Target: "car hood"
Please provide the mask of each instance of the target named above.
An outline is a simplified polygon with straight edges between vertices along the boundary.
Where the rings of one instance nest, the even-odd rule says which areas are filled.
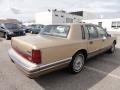
[[[12,38],[12,43],[17,44],[15,45],[20,46],[20,44],[23,44],[34,47],[36,49],[38,49],[50,47],[61,45],[67,44],[70,43],[68,44],[72,43],[66,38],[64,38],[49,36],[45,36],[37,35],[35,36],[30,36],[16,37]]]

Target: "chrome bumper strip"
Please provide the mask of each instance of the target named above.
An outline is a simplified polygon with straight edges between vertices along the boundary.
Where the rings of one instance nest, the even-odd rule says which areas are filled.
[[[39,73],[46,70],[53,68],[57,66],[70,63],[70,62],[72,58],[72,57],[61,60],[51,63],[44,65],[40,64],[42,65],[39,65],[33,64],[22,57],[12,49],[11,48],[8,52],[9,55],[13,62],[19,66],[26,74],[30,75],[35,73]],[[21,58],[22,59],[28,63],[31,63],[31,65],[28,65],[23,62],[22,62]]]

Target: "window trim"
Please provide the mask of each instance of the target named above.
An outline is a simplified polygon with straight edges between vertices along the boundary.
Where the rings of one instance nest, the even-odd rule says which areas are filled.
[[[86,39],[85,34],[84,27],[85,26],[81,25],[81,29],[82,35],[82,39]]]

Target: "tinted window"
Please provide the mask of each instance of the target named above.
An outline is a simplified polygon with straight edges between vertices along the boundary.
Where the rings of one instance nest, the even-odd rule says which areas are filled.
[[[89,35],[89,39],[94,39],[98,38],[98,34],[94,26],[90,25],[86,25],[85,28],[85,33],[86,31]]]
[[[34,24],[27,26],[32,29],[40,29],[44,27],[44,25]]]
[[[97,29],[99,34],[99,37],[106,37],[107,32],[106,34],[106,32],[102,27],[96,26]]]
[[[6,28],[11,29],[18,29],[20,27],[16,24],[10,23],[6,23],[4,24]]]
[[[48,35],[56,36],[61,37],[67,37],[69,30],[70,27],[65,25],[48,25],[44,27],[41,33],[41,34]]]

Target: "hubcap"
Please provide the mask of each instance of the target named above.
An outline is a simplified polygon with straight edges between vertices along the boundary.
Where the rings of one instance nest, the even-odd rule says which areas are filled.
[[[83,65],[84,61],[83,62],[84,58],[83,55],[79,55],[77,56],[76,57],[74,61],[73,66],[73,67],[76,72],[79,72],[81,69]]]
[[[6,40],[8,36],[7,37],[7,33],[5,36]]]
[[[115,49],[115,47],[113,43],[111,50],[113,53]]]

